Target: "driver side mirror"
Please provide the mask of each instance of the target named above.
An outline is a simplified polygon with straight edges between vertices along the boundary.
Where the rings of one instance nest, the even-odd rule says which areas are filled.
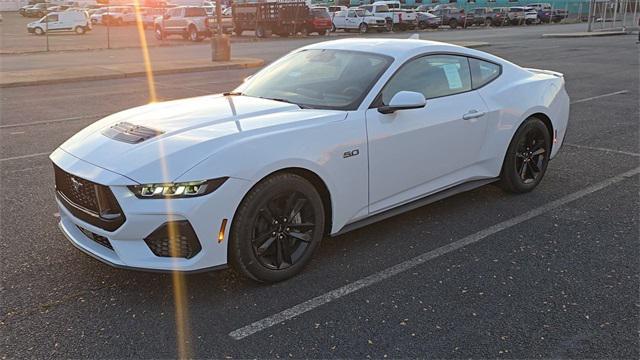
[[[408,91],[400,91],[393,96],[388,105],[379,107],[378,112],[385,114],[390,114],[396,111],[401,110],[413,109],[422,108],[426,106],[426,100],[423,94],[418,92]]]

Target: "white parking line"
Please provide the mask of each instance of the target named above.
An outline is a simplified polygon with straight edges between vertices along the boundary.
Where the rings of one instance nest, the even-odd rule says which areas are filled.
[[[82,120],[103,117],[109,114],[99,114],[97,115],[89,115],[57,119],[38,121],[25,123],[15,124],[0,125],[0,129],[20,127],[36,125],[62,122]]]
[[[600,95],[587,98],[581,99],[571,102],[571,104],[575,104],[594,100],[606,97],[628,93],[628,90],[620,90],[622,91],[618,91],[610,93]]]
[[[598,147],[593,147],[581,145],[566,143],[568,144],[563,144],[563,146],[565,145],[571,147],[583,149],[606,152],[611,153],[621,154],[633,156],[638,157],[640,157],[640,153],[629,152],[625,151],[611,149]]]
[[[488,237],[569,203],[640,173],[640,166],[634,169],[615,176],[596,184],[575,192],[539,207],[533,209],[523,214],[497,224],[444,246],[428,252],[364,278],[326,293],[243,327],[233,331],[227,334],[234,339],[240,340],[261,331],[345,296],[411,269],[433,259],[478,242]]]
[[[38,153],[26,155],[10,157],[6,158],[2,158],[1,157],[0,162],[15,160],[29,158],[35,157],[48,155],[52,153],[50,152],[45,152],[41,153]]]

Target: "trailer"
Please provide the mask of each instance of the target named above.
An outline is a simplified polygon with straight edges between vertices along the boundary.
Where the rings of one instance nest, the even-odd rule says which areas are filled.
[[[284,37],[295,34],[303,29],[309,16],[309,8],[305,1],[293,0],[295,1],[284,1],[281,0],[277,1],[246,3],[234,3],[232,6],[232,18],[234,31],[236,35],[240,36],[244,31],[251,30],[255,31],[256,36],[260,38],[268,37],[274,34]]]

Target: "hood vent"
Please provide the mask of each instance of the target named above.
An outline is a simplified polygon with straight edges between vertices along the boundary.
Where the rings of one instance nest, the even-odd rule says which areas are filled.
[[[136,125],[126,122],[121,122],[103,130],[102,134],[112,139],[128,143],[136,144],[165,133],[162,131],[138,125]]]

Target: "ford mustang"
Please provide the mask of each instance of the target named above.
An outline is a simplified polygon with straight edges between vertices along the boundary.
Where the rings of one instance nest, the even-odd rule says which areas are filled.
[[[60,210],[60,230],[79,250],[116,267],[161,271],[203,271],[232,265],[238,271],[262,283],[284,280],[301,271],[323,239],[492,182],[498,182],[507,192],[522,193],[531,191],[541,182],[550,160],[559,152],[568,125],[569,103],[562,73],[524,68],[484,52],[443,43],[409,39],[346,39],[312,44],[290,53],[251,76],[232,92],[145,105],[107,116],[75,134],[51,154],[55,172],[56,200]]]

